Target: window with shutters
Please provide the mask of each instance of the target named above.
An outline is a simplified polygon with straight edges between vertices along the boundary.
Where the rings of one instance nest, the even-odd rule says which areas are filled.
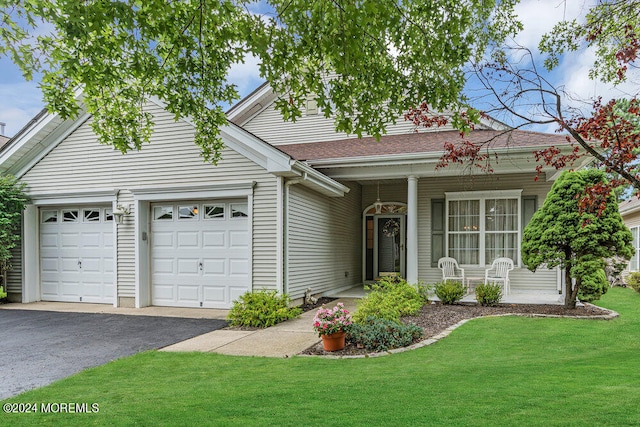
[[[511,258],[517,265],[519,261],[519,247],[521,228],[521,190],[514,191],[472,192],[446,193],[446,251],[448,255],[454,258],[462,265],[472,265],[482,266],[491,264],[494,259],[501,257]]]

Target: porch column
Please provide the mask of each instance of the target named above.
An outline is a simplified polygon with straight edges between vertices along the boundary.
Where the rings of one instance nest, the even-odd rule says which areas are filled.
[[[407,282],[414,284],[418,282],[418,199],[417,184],[418,178],[412,175],[408,177],[407,215],[407,235],[406,266]]]

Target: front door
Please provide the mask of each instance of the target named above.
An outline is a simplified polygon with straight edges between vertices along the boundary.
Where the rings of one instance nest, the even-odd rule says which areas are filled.
[[[405,277],[405,215],[381,215],[374,217],[375,224],[374,251],[373,255],[375,278],[382,277],[396,276]]]

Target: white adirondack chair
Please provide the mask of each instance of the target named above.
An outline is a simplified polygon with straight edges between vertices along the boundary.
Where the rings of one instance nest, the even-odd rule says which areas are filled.
[[[512,259],[508,258],[496,258],[493,262],[490,268],[485,270],[485,284],[493,283],[496,284],[500,283],[503,285],[504,293],[507,296],[510,292],[509,270],[510,271],[514,269],[514,263]]]
[[[455,258],[449,257],[443,257],[438,260],[438,268],[442,269],[443,281],[451,280],[460,281],[463,285],[467,285],[465,283],[464,269],[460,268]]]

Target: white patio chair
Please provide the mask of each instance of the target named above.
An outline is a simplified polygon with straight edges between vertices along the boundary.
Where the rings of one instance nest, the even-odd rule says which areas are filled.
[[[460,281],[463,285],[467,285],[465,283],[464,269],[460,268],[455,258],[449,257],[443,257],[438,260],[438,268],[442,269],[443,281],[445,282],[448,280]]]
[[[493,283],[495,284],[502,283],[505,295],[509,295],[510,291],[509,271],[514,270],[514,263],[512,259],[508,258],[496,258],[493,262],[490,268],[485,270],[485,284]]]

